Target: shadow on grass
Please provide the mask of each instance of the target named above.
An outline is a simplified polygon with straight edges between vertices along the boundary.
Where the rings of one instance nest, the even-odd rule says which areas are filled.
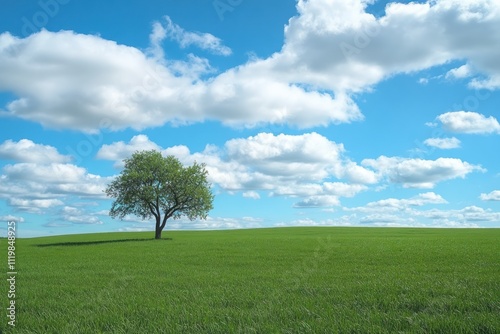
[[[45,244],[38,244],[35,246],[40,247],[44,247],[65,246],[82,246],[95,245],[113,243],[133,242],[146,241],[150,241],[157,240],[153,238],[149,238],[147,239],[122,239],[112,240],[92,241],[70,242],[51,243]],[[166,240],[172,240],[172,238],[161,238],[163,239],[159,239],[159,241]]]

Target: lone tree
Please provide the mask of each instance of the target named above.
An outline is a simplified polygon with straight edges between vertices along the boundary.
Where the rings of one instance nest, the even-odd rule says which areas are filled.
[[[204,164],[199,164],[195,162],[192,166],[184,167],[176,157],[172,156],[163,157],[159,151],[136,151],[131,157],[125,160],[125,166],[121,174],[108,185],[105,191],[106,195],[115,199],[110,210],[110,216],[122,218],[129,214],[133,214],[145,219],[154,217],[156,221],[155,239],[161,239],[161,234],[169,218],[177,219],[184,215],[193,220],[197,218],[206,219],[208,212],[213,208],[212,203],[214,197],[210,190],[210,184],[207,180],[207,172]]]

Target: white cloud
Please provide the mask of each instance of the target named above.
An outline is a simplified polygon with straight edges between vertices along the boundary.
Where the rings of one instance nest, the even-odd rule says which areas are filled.
[[[248,198],[256,199],[260,199],[260,196],[258,192],[254,191],[247,191],[242,193],[243,197]]]
[[[417,211],[413,212],[414,215],[432,219],[438,221],[448,220],[449,221],[457,221],[460,223],[468,223],[487,222],[485,223],[498,222],[500,219],[500,212],[495,212],[489,209],[485,209],[480,207],[474,206],[469,206],[459,210],[439,210],[435,209],[424,211]]]
[[[225,143],[225,148],[228,155],[231,160],[235,160],[243,164],[248,164],[252,166],[254,170],[261,172],[268,175],[279,175],[295,177],[300,176],[306,178],[319,180],[325,178],[330,172],[327,168],[340,163],[340,155],[344,150],[343,145],[339,145],[316,133],[305,134],[300,136],[284,135],[285,134],[276,135],[269,133],[261,133],[255,136],[243,139],[233,139]]]
[[[181,27],[173,22],[169,16],[164,16],[166,25],[162,27],[163,31],[159,28],[160,23],[155,23],[155,28],[153,34],[156,42],[162,41],[160,40],[165,37],[177,42],[182,48],[186,48],[190,46],[195,46],[219,55],[229,56],[233,53],[230,48],[224,45],[220,39],[209,33],[191,32],[185,30]]]
[[[500,133],[500,124],[494,116],[487,117],[481,114],[475,112],[459,111],[454,112],[448,112],[438,116],[437,118],[442,124],[445,130],[446,130],[458,133],[475,134],[483,134]]]
[[[485,0],[464,3],[458,0],[445,0],[422,3],[391,3],[387,6],[385,15],[378,19],[364,11],[367,3],[363,1],[341,0],[324,0],[310,1],[300,0],[297,6],[299,15],[291,19],[285,31],[286,42],[281,53],[273,57],[276,68],[286,69],[295,68],[289,75],[299,82],[303,82],[337,91],[360,91],[396,73],[414,72],[454,60],[468,60],[468,64],[492,79],[497,80],[500,76],[500,67],[496,61],[500,56],[500,52],[496,46],[500,41],[500,37],[494,34],[485,35],[483,31],[496,31],[500,26],[500,6],[498,2]]]
[[[343,208],[347,211],[370,212],[380,213],[395,212],[407,212],[409,208],[418,207],[431,204],[444,204],[448,203],[443,197],[433,192],[429,192],[425,193],[418,194],[418,195],[408,199],[402,199],[390,198],[368,203],[365,206],[352,208]]]
[[[479,76],[471,78],[470,85],[477,88],[500,88],[499,34],[483,32],[500,30],[500,2],[488,0],[465,2],[458,0],[440,0],[424,3],[392,3],[387,6],[385,15],[377,18],[365,11],[368,2],[360,0],[299,0],[297,4],[298,15],[290,19],[285,29],[285,42],[280,51],[265,59],[256,59],[216,75],[206,59],[190,54],[188,62],[165,58],[160,44],[166,37],[176,41],[183,47],[191,45],[220,54],[229,54],[230,50],[211,34],[189,32],[175,24],[167,16],[165,26],[155,22],[150,38],[152,47],[145,52],[98,37],[65,31],[54,33],[43,30],[23,39],[4,33],[0,35],[0,88],[20,97],[7,105],[4,114],[34,121],[50,127],[95,131],[99,128],[120,129],[130,127],[137,129],[160,126],[166,123],[182,124],[212,119],[231,126],[258,126],[264,124],[285,124],[304,128],[362,120],[363,116],[351,97],[353,93],[366,91],[379,82],[396,74],[419,71],[455,60],[465,61],[468,67],[455,70],[454,75],[464,75],[465,69],[472,66]],[[213,75],[203,80],[200,76],[209,73]]]
[[[102,225],[103,223],[99,218],[94,215],[89,214],[83,210],[74,207],[66,206],[61,209],[61,220],[65,222],[69,222],[75,224],[85,224],[98,225]]]
[[[148,51],[155,59],[162,60],[164,57],[164,51],[161,45],[162,41],[166,38],[166,29],[162,26],[160,22],[154,22],[153,24],[152,31],[149,36],[150,42],[150,47]]]
[[[160,148],[156,143],[151,142],[147,136],[142,134],[132,137],[128,144],[122,141],[121,141],[108,145],[103,145],[99,150],[96,155],[97,158],[107,160],[112,160],[116,161],[115,167],[121,167],[124,165],[123,160],[130,157],[134,152],[144,150],[160,150]]]
[[[422,206],[428,204],[444,204],[448,202],[439,195],[432,192],[426,192],[428,193],[419,194],[418,196],[408,199],[387,199],[369,203],[366,207],[389,207],[394,208],[398,210],[413,206]]]
[[[176,42],[183,48],[193,45],[213,53],[227,56],[232,53],[231,49],[223,45],[221,40],[211,34],[205,33],[201,33],[187,32],[179,26],[173,23],[169,16],[165,17],[166,24],[165,26],[158,22],[154,22],[152,31],[150,35],[150,46],[146,53],[152,56],[154,60],[160,64],[165,65],[175,75],[187,78],[194,82],[203,75],[214,73],[216,72],[210,65],[208,59],[199,57],[191,53],[187,55],[187,60],[179,60],[165,59],[165,54],[161,43],[167,38]]]
[[[461,143],[460,140],[454,137],[450,137],[452,138],[431,138],[424,140],[424,144],[431,147],[435,147],[441,149],[450,149],[459,148]]]
[[[500,212],[494,212],[489,209],[485,209],[475,206],[470,206],[458,211],[458,215],[462,215],[463,219],[469,222],[498,222],[500,219]]]
[[[469,77],[472,73],[472,71],[469,65],[467,64],[466,64],[451,70],[446,73],[445,77],[448,79],[460,79]]]
[[[312,91],[282,79],[281,74],[268,72],[260,61],[227,71],[204,82],[194,76],[210,71],[209,65],[202,59],[192,55],[187,64],[174,60],[161,61],[155,58],[151,58],[136,48],[120,45],[96,36],[77,34],[68,30],[55,33],[43,30],[23,39],[14,37],[8,33],[0,34],[0,89],[14,93],[19,98],[9,103],[2,114],[38,122],[48,127],[76,129],[89,132],[96,131],[100,128],[121,129],[129,127],[136,129],[160,126],[166,123],[183,124],[213,119],[232,126],[255,126],[263,124],[289,124],[299,127],[306,127],[348,122],[363,118],[350,96],[340,93],[333,98],[331,93]]]
[[[36,144],[32,141],[28,139],[22,139],[17,142],[15,142],[9,139],[0,144],[0,158],[8,160],[13,160],[17,162],[42,163],[62,163],[70,161],[70,157],[59,154],[55,148],[51,146]]]
[[[13,222],[11,221],[18,223],[22,223],[26,220],[22,217],[10,215],[3,215],[5,216],[0,216],[0,222]]]
[[[291,226],[351,226],[356,225],[350,221],[351,217],[345,216],[338,219],[315,220],[308,218],[300,219],[289,222],[281,222],[274,225],[278,227]]]
[[[374,168],[378,173],[380,177],[386,177],[390,182],[402,184],[404,187],[427,188],[433,188],[436,183],[455,178],[463,178],[468,174],[474,171],[486,171],[479,166],[470,164],[459,159],[451,158],[439,158],[436,160],[408,159],[397,157],[388,157],[382,156],[376,159],[366,159],[362,161],[363,165]]]
[[[103,190],[111,178],[90,174],[83,168],[71,164],[55,163],[42,163],[24,162],[26,163],[9,164],[4,166],[0,178],[0,199],[5,199],[9,205],[21,210],[37,213],[43,213],[44,210],[63,205],[65,200],[72,198],[99,199],[105,198]]]
[[[371,214],[364,217],[360,220],[361,225],[362,224],[373,224],[377,226],[403,226],[403,220],[400,216],[392,214],[386,214],[374,213],[376,214]]]
[[[308,133],[301,135],[293,135],[261,133],[251,137],[228,140],[221,148],[209,144],[203,152],[191,153],[186,146],[176,146],[162,149],[141,134],[141,146],[155,147],[165,155],[174,155],[187,165],[195,161],[206,164],[209,175],[209,181],[229,192],[242,192],[244,197],[260,198],[258,191],[264,191],[273,196],[283,196],[300,199],[296,206],[305,207],[314,207],[338,205],[340,197],[353,197],[358,193],[367,189],[367,184],[376,182],[377,177],[375,173],[344,157],[344,147],[316,133]],[[120,161],[137,148],[136,140],[131,140],[128,144],[121,142],[106,145],[98,152],[98,157],[116,161]],[[332,178],[351,182],[329,182]]]
[[[206,220],[196,220],[192,221],[184,219],[174,220],[167,224],[165,228],[167,230],[207,230],[230,229],[238,229],[248,227],[260,227],[259,223],[254,222],[250,222],[240,221],[239,219],[233,218],[213,217],[209,216]]]
[[[343,210],[347,212],[356,212],[351,217],[352,223],[369,224],[374,226],[405,227],[480,227],[479,223],[490,223],[497,222],[500,218],[500,212],[495,212],[489,209],[485,209],[475,206],[469,206],[456,210],[442,210],[434,208],[426,210],[422,210],[422,206],[439,205],[449,204],[444,198],[437,194],[432,192],[428,192],[419,194],[413,197],[405,199],[390,198],[368,203],[364,206],[349,208],[344,207]]]
[[[42,181],[46,184],[71,183],[77,182],[84,176],[86,172],[84,168],[69,164],[49,163],[51,164],[21,163],[4,166],[4,171],[11,181],[33,181],[35,182]]]
[[[118,229],[118,232],[143,232],[152,231],[152,229],[151,227],[147,227],[140,225],[134,225],[130,226],[124,227]]]
[[[500,201],[500,190],[495,190],[487,194],[486,193],[482,193],[480,196],[480,199],[484,201]]]
[[[64,204],[61,200],[57,199],[30,199],[14,198],[10,198],[8,201],[9,205],[16,207],[17,209],[29,212],[36,213],[43,212],[40,210],[62,205]]]
[[[339,197],[335,196],[322,195],[320,196],[310,196],[301,201],[298,202],[294,204],[295,209],[296,208],[310,208],[327,207],[336,206],[340,205]]]

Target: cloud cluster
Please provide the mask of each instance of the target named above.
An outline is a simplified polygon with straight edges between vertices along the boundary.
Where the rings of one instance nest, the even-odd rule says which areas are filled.
[[[348,210],[364,212],[376,212],[381,210],[385,212],[389,211],[393,212],[404,211],[410,208],[422,206],[430,204],[444,204],[448,203],[443,197],[433,192],[428,192],[426,193],[421,193],[414,197],[407,199],[402,199],[390,198],[368,203],[368,204],[363,207],[348,209]]]
[[[70,198],[89,198],[100,199],[104,198],[103,190],[109,178],[89,173],[86,169],[66,162],[70,160],[69,156],[62,155],[52,146],[38,144],[26,139],[16,142],[8,140],[0,145],[0,155],[14,161],[14,163],[4,165],[0,174],[0,198],[6,200],[8,204],[17,210],[34,213],[43,213],[45,210],[63,205]]]
[[[494,134],[492,133],[500,134],[500,124],[496,118],[492,116],[487,117],[481,114],[475,112],[459,111],[454,112],[449,112],[439,115],[437,118],[442,124],[445,130],[458,133],[473,134]]]
[[[410,226],[433,227],[479,227],[478,223],[492,223],[497,222],[500,218],[500,213],[475,206],[468,206],[462,209],[456,210],[451,209],[447,210],[443,210],[435,208],[424,210],[420,207],[431,205],[443,205],[448,203],[443,197],[433,192],[428,192],[406,199],[402,199],[390,198],[368,203],[363,206],[350,208],[346,207],[342,208],[346,212],[354,212],[349,217],[350,221],[354,223],[368,224],[376,226]]]
[[[438,182],[458,178],[463,178],[468,174],[474,171],[479,171],[486,172],[480,165],[474,165],[455,158],[439,158],[435,160],[413,159],[382,156],[376,159],[366,159],[362,161],[362,165],[370,167],[376,170],[379,177],[386,178],[393,183],[401,184],[405,187],[410,188],[433,188]]]
[[[440,221],[466,223],[474,223],[487,222],[485,223],[498,222],[500,219],[500,212],[495,212],[490,209],[485,209],[480,207],[474,206],[468,206],[464,208],[457,210],[442,210],[434,209],[423,211],[414,211],[413,214],[417,217],[422,217],[434,220],[439,222]]]
[[[12,215],[3,215],[5,216],[0,216],[0,222],[14,222],[21,223],[25,221],[23,217],[16,216]]]
[[[376,159],[364,159],[360,165],[346,157],[344,145],[336,143],[317,133],[309,133],[298,135],[260,133],[254,136],[229,140],[221,147],[209,145],[201,152],[191,152],[187,146],[176,146],[163,149],[144,135],[139,135],[132,138],[129,143],[119,142],[103,146],[97,154],[98,158],[115,161],[115,166],[120,167],[123,159],[129,156],[132,152],[141,148],[159,150],[165,155],[174,155],[188,165],[195,161],[206,163],[210,181],[227,192],[241,192],[244,197],[256,199],[261,198],[261,191],[271,196],[284,196],[298,199],[294,206],[299,208],[308,207],[328,207],[340,205],[339,199],[343,197],[353,197],[373,185],[386,182],[403,185],[408,188],[433,188],[437,183],[457,178],[462,178],[475,171],[486,171],[479,166],[453,158],[440,158],[436,160],[428,160],[381,156]]]
[[[162,149],[145,135],[139,135],[132,138],[129,143],[119,142],[103,146],[97,154],[98,158],[115,161],[115,166],[121,166],[120,162],[138,148],[161,150],[164,155],[174,155],[188,165],[195,161],[206,164],[210,180],[223,190],[231,192],[242,192],[243,197],[260,199],[259,191],[265,191],[270,196],[283,196],[301,199],[295,205],[299,207],[318,207],[338,205],[340,197],[352,197],[362,191],[367,189],[367,185],[377,182],[375,174],[345,157],[343,145],[335,143],[316,133],[309,133],[295,136],[282,134],[260,133],[255,136],[229,140],[221,148],[209,145],[201,152],[191,153],[188,147],[178,146]],[[337,182],[342,179],[347,182]]]
[[[138,149],[159,149],[163,155],[175,155],[184,163],[191,164],[195,161],[206,164],[210,180],[220,190],[257,200],[263,195],[293,198],[295,208],[332,208],[352,214],[318,222],[305,218],[292,224],[321,225],[380,224],[386,226],[417,226],[421,218],[429,220],[438,225],[462,226],[493,221],[500,217],[493,211],[471,206],[460,210],[416,210],[426,205],[446,204],[447,200],[432,191],[406,199],[389,198],[369,203],[362,207],[339,209],[342,198],[353,197],[375,185],[381,186],[386,182],[401,184],[405,187],[430,188],[445,180],[463,177],[474,171],[484,171],[481,167],[457,159],[445,158],[426,160],[382,156],[376,159],[364,159],[360,165],[346,156],[343,144],[336,143],[323,136],[313,132],[299,135],[260,133],[254,136],[229,140],[220,147],[209,145],[201,152],[192,152],[185,146],[161,147],[144,135],[137,135],[128,142],[121,141],[101,146],[97,158],[113,161],[118,169],[123,166],[122,160]],[[15,162],[3,166],[0,176],[0,198],[5,199],[10,206],[19,212],[42,214],[51,213],[54,218],[49,226],[62,226],[66,224],[104,224],[100,216],[107,212],[92,212],[79,206],[74,202],[91,199],[97,201],[104,199],[103,189],[112,178],[91,174],[84,168],[65,162],[68,158],[51,146],[39,144],[24,139],[17,142],[7,141],[0,145],[0,152]],[[177,222],[169,228],[196,228],[205,229],[255,227],[262,226],[262,221],[254,218],[240,219],[212,218],[208,220],[185,224]],[[144,223],[131,216],[126,222],[133,225],[128,228],[144,228]],[[481,200],[499,200],[498,190],[487,194],[481,194]],[[34,149],[47,153],[46,157],[37,154],[28,159],[28,153]],[[6,219],[24,220],[10,214]],[[49,162],[53,158],[58,162]]]
[[[0,144],[0,158],[6,160],[11,160],[19,162],[36,163],[63,163],[71,161],[70,157],[59,154],[55,148],[51,146],[36,144],[32,141],[28,139],[22,139],[16,143],[10,139]]]
[[[483,32],[500,30],[500,3],[489,0],[465,1],[455,0],[440,0],[423,3],[391,3],[386,8],[385,14],[378,17],[366,12],[367,0],[299,0],[297,4],[298,13],[285,28],[285,41],[282,49],[266,59],[254,59],[245,64],[215,74],[207,59],[190,54],[187,60],[166,59],[160,43],[167,38],[177,42],[181,48],[191,45],[221,55],[228,55],[232,52],[220,39],[208,33],[186,31],[166,16],[164,24],[156,22],[150,37],[152,45],[146,52],[95,36],[79,34],[71,31],[51,32],[43,30],[25,38],[17,38],[6,32],[0,35],[0,88],[19,97],[5,106],[3,114],[38,122],[49,127],[96,131],[100,128],[120,129],[130,127],[136,129],[160,126],[166,123],[182,124],[207,120],[216,120],[231,126],[258,126],[264,124],[285,124],[302,128],[363,120],[363,116],[353,99],[353,93],[366,91],[379,82],[396,74],[418,71],[456,60],[465,61],[464,65],[451,71],[448,78],[470,77],[470,87],[496,89],[500,87],[499,34]]]
[[[484,193],[480,195],[480,199],[484,201],[500,201],[500,190],[495,190],[489,193],[488,194]]]
[[[59,213],[61,221],[76,224],[85,224],[98,225],[102,225],[103,223],[97,216],[96,214],[88,214],[86,211],[79,208],[68,206],[64,206]]]
[[[114,167],[122,167],[124,164],[123,160],[131,156],[134,152],[144,150],[155,150],[159,151],[162,149],[157,144],[150,141],[146,135],[137,135],[132,138],[128,144],[122,141],[116,142],[110,145],[104,144],[99,150],[96,157],[100,159],[107,160],[111,160],[116,162]]]
[[[442,149],[450,149],[459,148],[461,143],[457,138],[453,137],[449,138],[429,138],[424,141],[424,144],[428,146],[437,148]]]
[[[485,34],[484,31],[494,31],[500,27],[500,3],[488,0],[476,1],[443,0],[421,3],[391,3],[387,5],[384,15],[378,18],[366,12],[367,1],[335,0],[299,0],[297,6],[299,15],[291,19],[285,31],[286,41],[282,51],[273,58],[275,68],[282,68],[284,74],[287,68],[297,68],[289,74],[293,79],[336,91],[362,91],[369,87],[394,74],[418,71],[454,60],[466,60],[468,65],[451,73],[458,77],[471,74],[465,69],[473,67],[485,75],[487,79],[473,78],[474,86],[493,89],[500,87],[500,67],[496,61],[500,56],[500,51],[496,46],[500,41],[500,37],[495,34]]]

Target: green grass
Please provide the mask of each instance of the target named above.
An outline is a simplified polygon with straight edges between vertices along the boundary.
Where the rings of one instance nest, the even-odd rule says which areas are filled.
[[[15,331],[8,328],[6,315],[2,316],[0,331],[22,333],[308,333],[500,333],[500,229],[460,229],[332,228],[280,228],[249,230],[189,232],[163,232],[170,240],[152,240],[153,232],[78,235],[17,240],[16,264],[18,273],[16,284],[17,321]],[[4,279],[2,287],[2,305],[7,305],[7,285]],[[6,254],[6,240],[2,238],[2,253]]]

